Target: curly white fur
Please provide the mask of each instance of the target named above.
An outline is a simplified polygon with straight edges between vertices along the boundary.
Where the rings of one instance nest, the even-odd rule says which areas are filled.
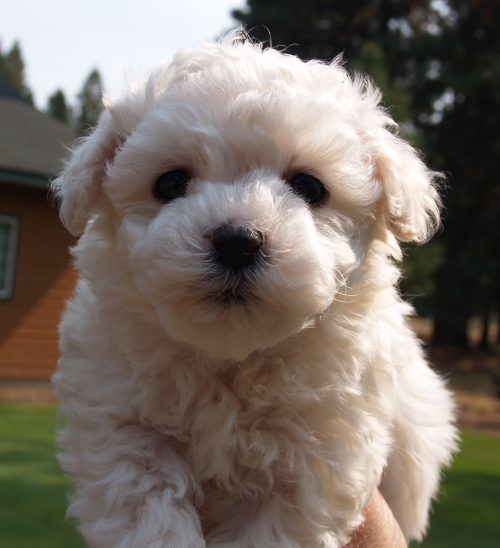
[[[76,487],[69,511],[89,545],[98,548],[272,548],[341,547],[362,519],[362,509],[379,485],[408,539],[424,536],[430,502],[438,487],[441,466],[449,462],[455,443],[452,401],[442,381],[430,370],[404,317],[412,312],[394,287],[399,275],[391,257],[401,257],[396,239],[422,241],[431,236],[439,217],[439,201],[429,172],[411,148],[388,129],[395,124],[379,106],[380,92],[366,80],[352,79],[338,63],[304,62],[231,34],[220,42],[184,49],[116,101],[109,101],[96,130],[79,143],[54,188],[61,198],[61,217],[71,232],[82,235],[73,251],[81,279],[61,321],[61,358],[53,382],[66,421],[59,432],[61,466],[74,478]],[[251,283],[251,297],[242,302],[222,303],[214,299],[232,280],[214,275],[209,234],[225,223],[256,230],[265,236],[265,265]],[[329,194],[328,202],[313,209],[289,188],[286,177],[302,171],[321,179]],[[187,195],[163,205],[151,191],[160,174],[182,168],[192,174]]]

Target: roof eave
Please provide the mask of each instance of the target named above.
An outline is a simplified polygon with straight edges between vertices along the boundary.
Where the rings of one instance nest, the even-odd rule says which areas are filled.
[[[0,182],[35,188],[49,189],[51,180],[48,176],[40,174],[8,170],[0,168]]]

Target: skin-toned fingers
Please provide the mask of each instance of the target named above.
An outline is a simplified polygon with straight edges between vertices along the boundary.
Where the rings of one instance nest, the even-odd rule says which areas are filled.
[[[363,511],[366,520],[353,532],[350,542],[344,548],[408,548],[401,530],[385,500],[378,489]]]

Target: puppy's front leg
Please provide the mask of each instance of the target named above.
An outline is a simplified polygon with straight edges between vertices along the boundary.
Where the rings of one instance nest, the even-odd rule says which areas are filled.
[[[79,529],[89,546],[96,548],[200,548],[205,546],[198,515],[192,502],[196,495],[196,488],[188,467],[176,450],[155,430],[110,414],[108,410],[92,408],[84,409],[66,403],[64,410],[67,420],[65,427],[59,433],[59,442],[66,451],[58,456],[62,467],[76,479],[76,488],[67,516],[76,518],[79,523]]]

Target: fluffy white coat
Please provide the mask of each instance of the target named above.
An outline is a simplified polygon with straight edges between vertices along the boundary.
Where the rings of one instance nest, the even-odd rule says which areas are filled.
[[[400,259],[398,240],[423,241],[431,236],[439,217],[439,201],[429,172],[410,146],[389,130],[395,125],[379,105],[380,94],[369,81],[351,78],[338,63],[307,62],[251,43],[233,34],[219,42],[180,50],[171,61],[158,67],[144,83],[131,85],[119,100],[109,101],[96,130],[79,143],[54,187],[61,199],[61,217],[72,234],[82,235],[73,251],[80,279],[61,323],[61,358],[52,382],[65,419],[59,431],[61,466],[74,478],[75,488],[68,514],[76,518],[86,542],[94,548],[338,548],[362,520],[362,509],[379,485],[407,539],[421,539],[427,527],[429,505],[438,488],[441,467],[448,462],[455,445],[452,400],[442,381],[428,366],[405,318],[413,311],[401,299],[395,286],[399,274],[392,258]],[[209,234],[228,223],[264,234],[265,264],[251,280],[249,299],[225,303],[214,298],[234,282],[213,272]],[[164,205],[152,192],[159,175],[178,168],[191,173],[188,194]],[[310,173],[325,185],[328,201],[312,208],[286,183],[294,173]]]

